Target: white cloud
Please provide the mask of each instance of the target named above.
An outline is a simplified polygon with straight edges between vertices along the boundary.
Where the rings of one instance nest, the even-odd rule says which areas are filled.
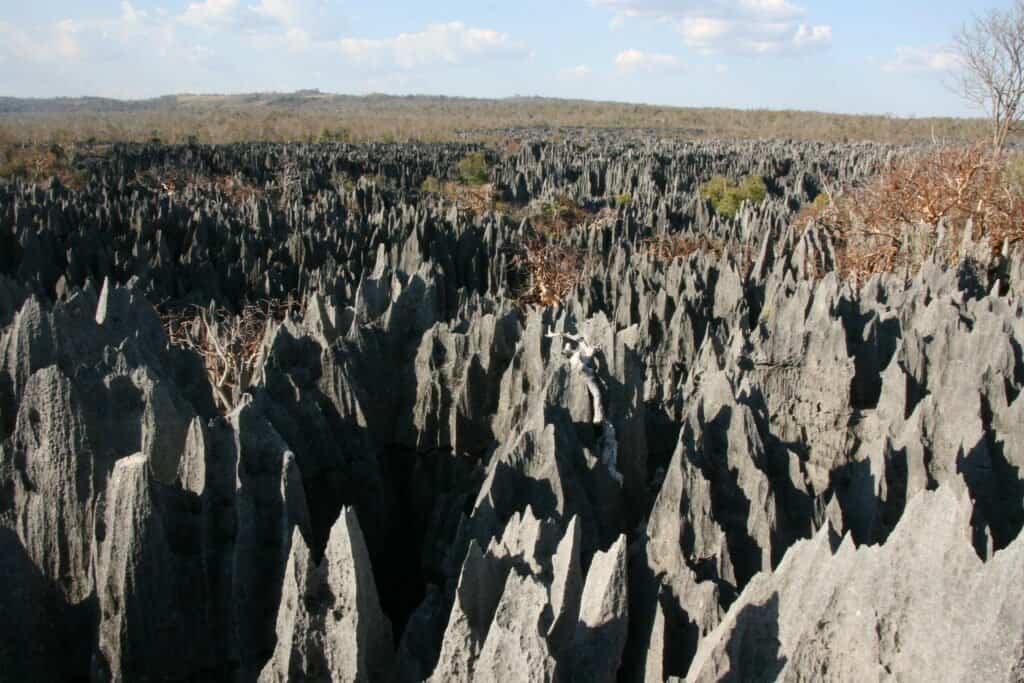
[[[209,31],[228,30],[237,31],[250,38],[255,45],[276,46],[282,43],[293,48],[307,46],[311,40],[334,38],[338,33],[331,33],[330,23],[322,21],[325,7],[325,0],[260,0],[255,4],[244,4],[244,0],[197,0],[190,3],[177,18],[178,22],[184,25]]]
[[[107,18],[75,19],[68,18],[46,26],[13,26],[0,22],[0,54],[24,64],[34,64],[52,72],[74,70],[90,74],[114,64],[124,64],[125,70],[148,56],[170,61],[195,61],[188,58],[194,51],[189,46],[182,44],[176,32],[177,21],[158,12],[153,14],[137,8],[128,0],[121,0],[119,15]],[[93,76],[82,80],[92,83]]]
[[[590,0],[594,6],[607,8],[625,16],[749,16],[780,19],[800,16],[805,13],[801,7],[782,0]]]
[[[946,72],[954,70],[960,65],[960,59],[956,54],[946,49],[939,49],[933,50],[902,46],[896,48],[896,54],[893,60],[882,65],[881,69],[886,72]]]
[[[789,22],[769,21],[759,22],[700,17],[689,17],[682,20],[675,26],[687,45],[706,54],[725,52],[747,54],[778,54],[812,49],[829,45],[832,37],[832,28],[826,25],[793,24]]]
[[[739,5],[744,12],[760,16],[779,18],[790,18],[803,15],[805,11],[800,7],[783,0],[740,0]]]
[[[564,80],[583,80],[593,72],[586,64],[581,64],[576,66],[564,69],[560,73],[560,77]]]
[[[238,20],[238,14],[241,8],[239,0],[204,0],[190,3],[178,18],[184,24],[206,28],[233,23]]]
[[[625,16],[621,14],[616,14],[609,22],[609,29],[614,32],[619,30],[624,24],[626,20]]]
[[[629,49],[619,53],[615,59],[616,68],[622,73],[632,73],[641,71],[648,72],[656,72],[679,71],[683,69],[683,65],[677,57],[665,54],[648,53],[637,49]]]
[[[746,54],[779,54],[810,50],[830,45],[833,30],[829,25],[811,24],[800,21],[807,12],[801,7],[785,0],[591,0],[593,5],[613,10],[617,17],[643,17],[672,25],[682,37],[687,46],[706,54],[723,53]]]
[[[832,36],[832,30],[830,26],[826,25],[809,26],[804,24],[800,24],[796,33],[792,41],[795,47],[803,47],[827,43],[831,42]]]
[[[126,26],[133,27],[137,27],[145,21],[148,15],[145,10],[138,10],[127,0],[123,0],[120,4],[121,10],[121,20]]]
[[[721,19],[703,17],[685,18],[677,27],[689,46],[707,50],[725,37],[734,32],[737,26],[735,22]]]
[[[79,38],[85,26],[70,19],[65,19],[52,24],[41,31],[35,32],[12,25],[5,22],[0,22],[0,52],[10,57],[37,62],[43,62],[59,60],[79,60],[84,52]]]
[[[259,16],[279,23],[288,26],[294,25],[297,22],[301,15],[300,3],[293,0],[262,0],[258,5],[250,5],[247,9]]]
[[[392,64],[404,70],[437,63],[460,64],[466,61],[510,57],[521,57],[527,54],[524,46],[514,41],[506,34],[492,29],[471,27],[459,21],[429,25],[421,32],[403,33],[391,38],[377,39],[343,38],[330,44],[351,61],[360,64],[387,66]]]
[[[285,37],[286,42],[291,49],[296,50],[300,50],[305,49],[312,44],[312,38],[306,30],[298,27],[292,27],[287,30]]]
[[[62,59],[77,59],[81,57],[82,49],[79,43],[77,34],[80,32],[82,27],[78,26],[72,19],[66,19],[55,23],[52,35],[52,42],[50,46],[55,56]]]

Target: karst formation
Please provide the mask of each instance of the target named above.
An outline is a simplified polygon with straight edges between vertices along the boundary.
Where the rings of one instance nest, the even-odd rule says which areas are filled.
[[[1024,357],[1024,259],[990,257],[965,235],[957,262],[931,258],[917,270],[851,278],[838,272],[830,234],[794,219],[827,182],[854,185],[899,150],[872,144],[672,141],[648,133],[569,132],[560,136],[522,133],[507,151],[486,153],[491,181],[484,207],[424,186],[428,177],[454,183],[470,144],[374,144],[123,145],[80,159],[81,186],[0,178],[0,678],[10,681],[303,681],[1024,680]],[[176,342],[172,324],[217,326],[263,302],[277,307],[260,321],[254,343],[220,350],[245,356],[235,382],[221,382],[202,349]],[[739,177],[763,176],[767,199],[721,216],[696,190],[711,175]],[[537,285],[523,253],[555,244],[572,259],[565,290],[536,302],[523,294]],[[706,246],[668,257],[655,246],[668,235]],[[550,204],[574,206],[573,221],[544,225]],[[958,243],[964,226],[946,226]]]

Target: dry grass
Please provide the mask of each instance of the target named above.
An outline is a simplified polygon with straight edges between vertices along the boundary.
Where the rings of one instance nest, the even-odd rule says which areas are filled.
[[[455,182],[442,182],[430,175],[421,186],[421,191],[439,196],[458,207],[459,211],[474,215],[478,215],[495,208],[496,204],[493,184],[487,183],[478,185]]]
[[[913,154],[899,158],[861,188],[844,194],[826,187],[826,200],[817,200],[798,215],[799,221],[822,226],[828,231],[836,247],[839,272],[859,281],[875,273],[897,271],[916,272],[925,259],[939,252],[949,263],[957,260],[961,230],[970,220],[973,240],[986,243],[995,256],[1024,242],[1024,159],[1020,156],[999,156],[980,146],[966,147],[944,147],[927,153]],[[940,240],[942,223],[952,234]]]
[[[552,200],[535,203],[527,209],[526,214],[530,219],[534,231],[539,234],[554,237],[564,234],[573,228],[584,223],[593,216],[593,213],[582,207],[573,199],[565,195],[556,197]]]
[[[547,306],[556,304],[569,294],[581,280],[588,262],[583,251],[569,245],[568,238],[573,229],[584,225],[595,217],[593,213],[581,207],[569,197],[561,196],[549,201],[534,201],[528,205],[515,208],[512,212],[513,220],[529,219],[530,236],[514,249],[511,266],[518,269],[526,276],[528,285],[515,296],[520,303]],[[614,211],[607,210],[598,215],[598,220],[614,220]]]
[[[262,341],[269,321],[281,321],[289,314],[298,310],[297,302],[290,299],[282,301],[266,301],[245,306],[239,314],[233,314],[222,308],[191,306],[165,309],[161,317],[171,345],[195,351],[202,358],[219,409],[226,413],[233,409],[258,374]]]
[[[655,237],[647,238],[642,241],[644,252],[653,256],[658,260],[669,262],[678,258],[686,258],[699,251],[704,251],[717,257],[722,255],[724,246],[721,240],[705,236],[686,234],[661,234]]]
[[[528,286],[522,291],[518,292],[516,297],[520,304],[547,306],[556,304],[569,294],[581,280],[585,264],[584,254],[578,250],[539,234],[528,239],[517,254],[513,257],[513,266],[522,269],[528,277]]]
[[[138,111],[118,112],[9,113],[0,115],[0,127],[7,127],[17,140],[43,143],[95,139],[107,141],[147,141],[154,138],[177,144],[193,140],[203,143],[342,140],[349,142],[460,141],[472,140],[502,144],[509,139],[508,129],[541,127],[564,128],[648,129],[658,134],[695,138],[789,139],[843,141],[869,140],[892,143],[922,142],[935,137],[956,141],[980,141],[988,139],[988,123],[985,119],[903,118],[885,115],[852,115],[760,109],[689,108],[609,102],[527,98],[496,100],[439,97],[339,96],[316,94],[267,95],[172,97],[140,106]],[[517,152],[514,142],[506,151]]]
[[[82,169],[75,167],[72,160],[73,146],[69,149],[56,144],[42,145],[24,144],[10,141],[9,135],[0,136],[0,177],[15,178],[37,182],[43,182],[53,177],[57,177],[63,186],[74,189],[80,189],[86,182],[86,174]]]
[[[210,176],[177,169],[169,169],[161,172],[154,170],[138,173],[135,178],[135,184],[154,193],[173,197],[189,189],[196,189],[205,193],[215,194],[230,203],[235,204],[241,203],[251,197],[263,195],[263,189],[235,175],[218,175]]]
[[[751,267],[755,259],[755,247],[732,240],[724,240],[706,235],[678,234],[663,234],[642,240],[641,249],[643,253],[653,256],[656,260],[668,263],[676,259],[686,259],[695,253],[702,252],[717,258],[732,256],[736,264],[743,273]]]

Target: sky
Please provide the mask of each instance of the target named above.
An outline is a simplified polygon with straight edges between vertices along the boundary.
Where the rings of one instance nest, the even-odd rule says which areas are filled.
[[[448,2],[406,2],[333,0],[0,0],[0,95],[30,97],[90,95],[130,99],[180,93],[288,92],[309,87],[335,93],[428,94],[481,97],[530,95],[685,106],[811,110],[908,116],[981,116],[947,86],[958,62],[948,47],[953,34],[974,13],[1007,5],[1010,0],[803,0],[484,0]]]

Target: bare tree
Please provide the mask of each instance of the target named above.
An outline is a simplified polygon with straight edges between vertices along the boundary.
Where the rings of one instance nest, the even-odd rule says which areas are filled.
[[[1024,115],[1024,0],[1014,0],[1013,5],[1005,11],[994,9],[977,16],[958,31],[954,37],[954,49],[961,61],[961,70],[954,87],[964,98],[984,109],[991,119],[993,147],[997,153],[1002,149],[1009,134]]]

